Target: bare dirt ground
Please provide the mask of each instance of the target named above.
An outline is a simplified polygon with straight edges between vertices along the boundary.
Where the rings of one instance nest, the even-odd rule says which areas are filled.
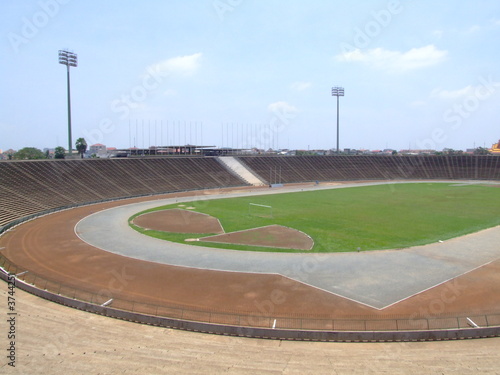
[[[269,226],[241,231],[228,233],[214,236],[200,238],[199,240],[209,242],[234,244],[255,246],[259,246],[301,250],[311,250],[314,244],[313,240],[303,232],[290,228],[278,225],[269,225]]]
[[[176,233],[225,233],[218,219],[208,215],[182,209],[169,209],[149,213],[138,216],[133,221],[134,224],[142,228],[153,230]]]

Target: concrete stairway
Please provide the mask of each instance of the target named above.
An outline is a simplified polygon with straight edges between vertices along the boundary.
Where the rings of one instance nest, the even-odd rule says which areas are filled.
[[[267,184],[244,165],[237,159],[233,157],[229,156],[225,156],[223,157],[218,157],[219,162],[224,166],[232,173],[239,177],[248,183],[255,186],[262,186]]]

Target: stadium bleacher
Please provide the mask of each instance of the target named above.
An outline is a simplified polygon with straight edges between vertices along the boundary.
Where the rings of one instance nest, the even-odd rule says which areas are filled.
[[[195,190],[248,185],[244,181],[229,171],[214,157],[176,157],[164,158],[100,159],[48,161],[12,161],[0,162],[0,232],[20,219],[49,211],[83,204],[123,198],[190,190]],[[268,183],[296,183],[312,181],[344,181],[410,179],[500,180],[500,157],[488,155],[476,156],[467,155],[453,156],[399,156],[239,156],[239,160]]]
[[[279,179],[278,183],[290,183],[312,181],[339,181],[362,180],[413,179],[472,179],[495,180],[500,179],[500,158],[493,156],[478,156],[463,155],[459,156],[304,156],[286,157],[268,156],[240,157],[239,159],[252,170],[261,176],[267,181]]]
[[[12,161],[0,163],[0,228],[19,219],[35,214],[86,203],[138,196],[180,191],[206,189],[245,185],[245,183],[230,173],[214,158],[173,158],[141,159],[105,159],[54,161]]]

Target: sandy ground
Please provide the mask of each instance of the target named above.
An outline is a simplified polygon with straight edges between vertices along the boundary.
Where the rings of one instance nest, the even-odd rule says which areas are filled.
[[[18,312],[15,368],[6,365],[5,350],[0,359],[0,374],[60,375],[77,374],[305,374],[453,374],[480,374],[491,375],[500,373],[500,338],[435,342],[399,343],[321,343],[237,338],[203,334],[159,328],[117,320],[75,310],[47,301],[18,290],[16,294],[16,308]],[[0,313],[2,317],[0,325],[0,344],[3,350],[7,348],[5,313],[6,305],[6,284],[2,282],[0,286]]]

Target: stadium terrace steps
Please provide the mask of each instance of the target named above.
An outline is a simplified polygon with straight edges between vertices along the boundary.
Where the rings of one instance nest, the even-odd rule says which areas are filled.
[[[240,161],[261,176],[271,176],[277,172],[280,183],[289,183],[313,181],[381,180],[400,179],[439,179],[500,180],[500,157],[494,156],[473,156],[469,155],[457,156],[341,156],[298,156],[290,157],[262,156],[251,156],[239,157]]]
[[[338,156],[249,156],[213,158],[187,157],[159,158],[107,159],[47,161],[12,161],[0,162],[0,231],[17,220],[48,211],[92,202],[171,192],[248,185],[262,185],[270,183],[291,183],[313,181],[344,181],[367,180],[417,179],[482,180],[500,180],[500,157],[491,155],[477,156],[465,155],[457,156]]]
[[[91,202],[179,191],[194,190],[247,185],[244,181],[230,173],[213,158],[172,158],[138,159],[111,159],[47,161],[18,161],[0,162],[0,228],[21,218],[47,211]]]
[[[219,162],[231,172],[245,181],[252,185],[257,186],[262,186],[267,184],[257,175],[251,171],[249,167],[241,163],[240,160],[230,156],[218,157]]]

